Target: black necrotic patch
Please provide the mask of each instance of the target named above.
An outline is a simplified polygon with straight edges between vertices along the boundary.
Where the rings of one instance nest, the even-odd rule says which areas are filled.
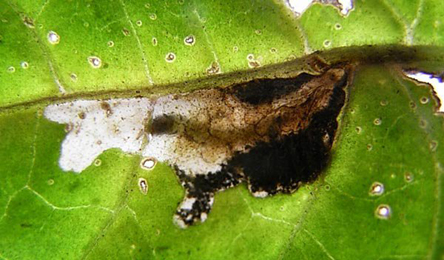
[[[338,124],[336,119],[345,101],[345,95],[344,90],[340,87],[336,87],[334,91],[328,107],[314,116],[309,126],[296,134],[291,134],[268,142],[262,142],[250,149],[248,153],[238,153],[227,163],[227,170],[233,172],[237,169],[241,169],[250,186],[251,192],[265,191],[269,194],[274,194],[278,191],[282,191],[288,193],[293,191],[299,187],[301,183],[305,183],[314,181],[322,170],[327,166],[329,158],[329,154]]]
[[[202,220],[201,215],[210,211],[215,193],[235,186],[242,182],[247,182],[251,192],[265,192],[270,195],[280,192],[291,193],[298,189],[302,184],[314,181],[328,164],[330,156],[330,152],[338,125],[337,118],[344,104],[346,96],[344,89],[347,83],[346,73],[335,85],[328,104],[324,109],[314,114],[308,126],[296,133],[282,136],[277,136],[269,142],[260,142],[246,152],[238,152],[223,166],[221,171],[204,175],[187,175],[176,166],[175,169],[186,192],[186,197],[195,199],[191,209],[179,207],[175,215],[187,226]],[[250,85],[246,84],[234,87],[238,93],[237,97],[244,102],[255,104],[270,101],[277,96],[287,94],[300,88],[303,83],[309,81],[313,76],[307,74],[294,79],[262,81],[259,85]],[[257,92],[253,91],[257,88]]]
[[[206,175],[189,176],[175,166],[176,172],[178,175],[181,182],[187,193],[186,197],[197,199],[193,204],[191,209],[180,208],[176,211],[176,215],[183,221],[185,225],[191,225],[195,222],[201,220],[201,215],[204,213],[208,214],[210,212],[215,192],[223,190],[236,186],[242,181],[243,177],[236,173],[231,173],[227,171],[224,171],[216,173],[210,173]]]
[[[255,80],[245,83],[234,86],[229,91],[236,96],[240,101],[248,103],[254,105],[270,102],[274,99],[298,90],[304,83],[306,83],[316,76],[310,74],[302,73],[295,78],[281,79],[259,79]]]

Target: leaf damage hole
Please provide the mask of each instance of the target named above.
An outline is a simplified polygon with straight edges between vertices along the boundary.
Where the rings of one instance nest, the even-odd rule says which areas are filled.
[[[109,148],[120,148],[122,151],[143,156],[140,166],[144,169],[152,169],[158,161],[165,162],[173,167],[186,193],[174,216],[175,223],[183,228],[206,220],[214,202],[214,197],[216,193],[245,182],[254,197],[264,197],[280,193],[293,193],[304,184],[315,181],[328,164],[338,125],[337,119],[345,102],[346,95],[345,91],[352,68],[335,67],[325,69],[324,73],[316,76],[304,72],[293,78],[259,79],[222,88],[205,89],[183,94],[172,94],[151,99],[145,98],[99,100],[82,100],[49,106],[44,110],[47,119],[72,126],[63,143],[59,163],[62,169],[80,172],[91,164],[98,155]],[[148,188],[147,180],[140,178],[139,185],[141,192],[145,194]]]

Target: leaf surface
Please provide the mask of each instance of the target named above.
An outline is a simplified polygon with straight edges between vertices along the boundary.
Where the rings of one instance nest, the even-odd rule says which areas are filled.
[[[368,49],[351,46],[399,44],[393,48],[403,49],[402,45],[427,45],[402,66],[410,66],[436,71],[442,70],[442,49],[444,41],[442,3],[438,1],[356,1],[354,10],[345,18],[333,6],[313,5],[298,20],[283,4],[271,1],[222,1],[129,2],[123,1],[73,1],[68,4],[57,1],[0,1],[0,65],[0,173],[0,259],[101,259],[105,258],[166,259],[344,259],[441,258],[444,250],[442,231],[443,122],[442,116],[434,113],[437,104],[429,86],[420,85],[403,77],[397,64],[370,62],[358,68],[348,92],[348,101],[340,118],[340,129],[329,168],[315,183],[304,186],[292,195],[281,194],[263,199],[253,198],[244,185],[217,194],[214,207],[205,223],[183,230],[173,225],[171,217],[185,194],[175,174],[166,164],[159,163],[149,172],[140,167],[141,158],[113,149],[106,151],[90,166],[80,174],[65,173],[59,167],[60,146],[66,134],[64,126],[49,121],[42,116],[45,105],[65,99],[74,99],[126,96],[159,94],[208,87],[213,81],[216,86],[239,80],[238,71],[252,70],[258,62],[264,70],[258,69],[252,77],[280,75],[290,69],[309,70],[311,65],[278,65],[301,57],[313,51],[325,51],[339,47],[355,48],[353,53],[367,53]],[[369,191],[375,182],[384,184],[384,194],[373,197]],[[376,210],[385,204],[390,207],[390,218],[377,218]],[[351,59],[355,56],[338,51],[337,55],[325,56],[328,60]],[[146,178],[149,188],[146,195],[139,190],[138,178]],[[47,38],[51,30],[60,36],[59,44],[51,44]],[[89,57],[101,58],[100,69],[89,65]],[[202,84],[212,73],[216,67],[221,74]],[[195,44],[190,46],[183,42],[189,36],[194,36]],[[279,72],[268,70],[266,65],[276,65]],[[165,60],[170,53],[175,54],[173,63]],[[389,49],[380,52],[392,56]],[[257,63],[251,64],[251,53]]]

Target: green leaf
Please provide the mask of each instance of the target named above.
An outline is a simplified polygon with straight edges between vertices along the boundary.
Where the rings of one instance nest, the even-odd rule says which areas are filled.
[[[416,83],[403,77],[401,68],[413,68],[436,72],[443,70],[444,36],[442,21],[444,7],[441,1],[356,1],[354,9],[344,18],[335,7],[314,4],[299,19],[281,3],[270,1],[169,1],[135,2],[117,1],[0,1],[0,235],[0,259],[129,259],[233,259],[390,259],[394,258],[441,259],[444,251],[442,192],[444,125],[441,114],[435,114],[437,101],[429,86]],[[64,173],[58,165],[61,144],[66,135],[64,126],[49,121],[42,114],[48,104],[69,100],[141,96],[189,91],[193,89],[222,86],[262,77],[283,77],[303,71],[319,74],[316,63],[322,60],[331,63],[352,62],[358,66],[348,89],[348,100],[339,119],[340,127],[330,165],[318,180],[303,187],[291,195],[281,194],[263,199],[253,198],[244,184],[219,193],[206,222],[183,230],[175,226],[171,218],[185,193],[174,172],[167,164],[157,163],[153,171],[140,168],[141,157],[124,153],[117,149],[106,150],[81,174]],[[379,196],[371,195],[370,188],[376,183],[384,184],[384,193]],[[378,217],[377,209],[386,206],[391,210],[388,219]],[[48,35],[53,30],[60,38],[59,44],[50,44]],[[139,188],[139,177],[147,180],[148,190],[145,195]],[[100,57],[100,68],[91,67],[88,57]],[[184,44],[185,37],[194,35],[195,45]],[[174,62],[166,62],[166,55],[174,52]],[[247,57],[251,53],[257,63],[251,64]],[[311,51],[325,51],[305,58]]]

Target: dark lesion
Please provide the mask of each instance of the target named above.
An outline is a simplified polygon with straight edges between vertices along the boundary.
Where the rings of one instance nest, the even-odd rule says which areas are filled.
[[[290,93],[298,90],[303,84],[308,82],[316,76],[306,73],[300,73],[297,77],[284,79],[280,78],[274,79],[259,79],[240,84],[235,85],[232,87],[227,89],[227,92],[234,95],[236,97],[241,101],[254,105],[257,105],[265,103],[270,103],[273,99],[281,97]]]
[[[211,210],[214,200],[215,192],[222,191],[235,186],[242,182],[245,176],[235,171],[231,172],[224,169],[222,171],[205,175],[190,176],[175,166],[175,170],[182,184],[186,191],[186,195],[185,200],[193,199],[194,202],[191,207],[187,207],[179,206],[176,212],[175,217],[176,222],[179,226],[184,227],[191,225],[199,221],[203,222],[208,214]]]
[[[222,163],[219,171],[206,173],[190,173],[181,165],[172,163],[183,187],[186,191],[186,197],[178,208],[175,217],[176,223],[183,227],[205,220],[212,207],[215,193],[235,186],[243,182],[247,183],[249,189],[254,196],[261,197],[278,193],[292,193],[302,185],[316,180],[328,164],[332,147],[338,127],[338,117],[346,99],[345,89],[350,74],[347,68],[332,68],[317,76],[304,73],[295,78],[279,79],[261,79],[221,89],[201,90],[186,97],[192,99],[210,97],[214,99],[210,106],[205,107],[205,117],[201,120],[186,119],[170,115],[166,115],[153,119],[148,130],[153,134],[177,134],[188,142],[196,143],[195,132],[199,137],[206,136],[198,145],[213,154],[201,154],[213,158],[224,155],[227,159]],[[217,154],[221,147],[225,147],[228,152]],[[186,152],[187,147],[177,147],[177,151]],[[235,112],[241,116],[234,117]]]
[[[345,82],[341,80],[333,91],[327,106],[313,115],[307,127],[296,132],[282,136],[278,136],[269,142],[260,142],[246,153],[237,153],[228,163],[229,171],[240,171],[244,174],[244,178],[248,183],[250,191],[254,194],[265,194],[272,195],[278,192],[291,193],[298,189],[302,184],[311,182],[315,180],[327,165],[329,160],[329,155],[338,126],[337,118],[344,104],[345,98],[345,93],[343,89]]]

